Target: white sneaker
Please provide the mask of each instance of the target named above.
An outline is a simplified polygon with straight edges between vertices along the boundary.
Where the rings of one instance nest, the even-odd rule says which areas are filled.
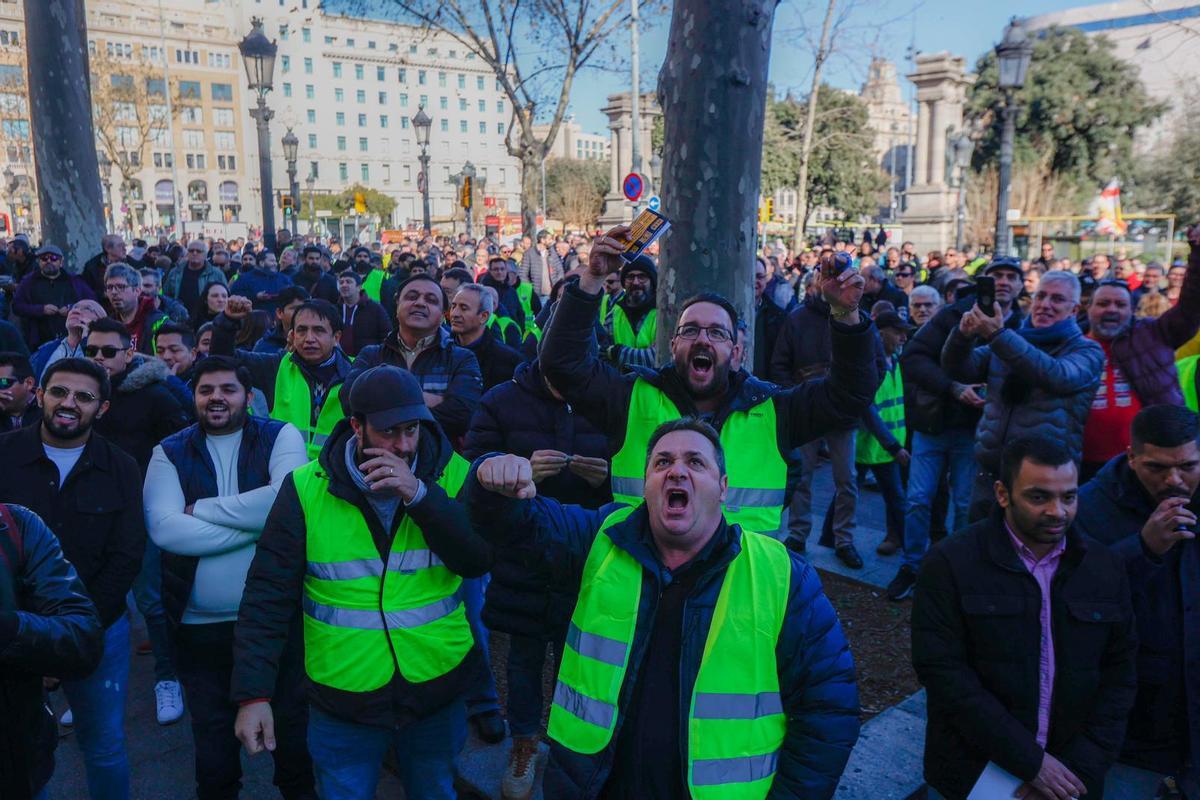
[[[73,716],[73,711],[68,707],[59,719],[59,723],[64,727],[72,727],[74,723]]]
[[[159,681],[154,688],[157,710],[157,720],[160,725],[167,725],[177,721],[183,716],[184,708],[181,685],[178,681]]]

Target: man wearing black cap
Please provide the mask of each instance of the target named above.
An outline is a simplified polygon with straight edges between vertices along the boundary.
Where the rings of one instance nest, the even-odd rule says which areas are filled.
[[[423,400],[421,387],[412,375],[396,367],[380,366],[363,372],[348,395],[351,418],[340,421],[316,460],[286,477],[267,520],[248,575],[236,630],[232,696],[240,707],[235,731],[250,755],[275,748],[276,739],[270,703],[291,618],[303,608],[304,650],[310,702],[309,747],[322,797],[373,797],[386,750],[394,749],[406,796],[416,798],[453,797],[454,760],[467,736],[463,696],[482,660],[461,599],[463,579],[481,576],[491,567],[492,549],[473,532],[465,510],[455,500],[470,467],[453,450]]]
[[[336,305],[340,299],[336,281],[333,276],[324,270],[322,264],[323,253],[321,247],[314,244],[306,245],[303,251],[303,263],[302,267],[293,278],[293,282],[307,291],[312,298],[324,300]]]
[[[43,343],[64,336],[66,332],[66,317],[71,306],[81,299],[97,299],[84,280],[65,271],[64,251],[49,243],[37,251],[38,269],[28,273],[18,286],[13,300],[12,312],[24,320],[23,333],[30,348],[35,348]]]
[[[624,292],[620,300],[613,305],[611,318],[604,321],[609,340],[604,349],[605,356],[612,363],[621,367],[644,367],[653,369],[656,365],[656,352],[657,320],[656,297],[657,271],[653,260],[642,254],[634,261],[625,263],[620,270],[620,278]]]

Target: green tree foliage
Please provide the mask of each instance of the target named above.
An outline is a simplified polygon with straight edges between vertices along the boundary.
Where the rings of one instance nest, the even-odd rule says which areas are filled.
[[[355,214],[355,194],[360,191],[364,197],[367,213],[387,220],[398,203],[395,199],[379,191],[357,183],[338,194],[318,194],[313,197],[313,204],[316,210],[328,210],[339,216],[347,216]],[[307,215],[310,210],[309,194],[301,191],[301,216]]]
[[[546,192],[549,214],[552,218],[587,228],[593,227],[603,209],[603,199],[609,187],[610,162],[605,160],[550,159],[546,163]]]
[[[863,100],[852,94],[822,84],[819,90],[807,185],[809,211],[822,207],[835,208],[849,219],[874,213],[880,205],[880,193],[886,190],[887,180],[877,161],[873,148],[874,135],[868,125],[868,112]],[[799,170],[800,129],[803,123],[806,100],[796,100],[790,97],[779,100],[768,97],[763,140],[762,193],[768,196],[778,189],[794,188]]]
[[[1194,92],[1181,103],[1181,112],[1171,120],[1167,134],[1167,146],[1146,153],[1138,163],[1137,178],[1132,187],[1133,202],[1127,206],[1142,211],[1176,214],[1179,227],[1200,219],[1200,159],[1196,158],[1200,150],[1200,92]]]
[[[1166,106],[1151,99],[1140,79],[1136,67],[1112,55],[1112,43],[1104,37],[1089,37],[1076,29],[1052,28],[1037,36],[1024,88],[1014,95],[1021,106],[1016,121],[1015,158],[1018,164],[1031,164],[1047,157],[1050,171],[1081,185],[1101,186],[1114,177],[1129,177],[1133,165],[1133,142],[1136,131],[1161,115]],[[1002,94],[998,88],[998,66],[995,52],[988,52],[976,62],[977,81],[969,91],[966,111],[967,119],[983,131],[973,154],[973,168],[978,171],[998,162],[1002,119],[998,112]]]

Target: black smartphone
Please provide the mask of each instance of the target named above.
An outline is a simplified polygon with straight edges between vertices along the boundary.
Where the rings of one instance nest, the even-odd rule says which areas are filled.
[[[978,305],[983,312],[989,316],[995,316],[995,285],[994,278],[987,276],[981,276],[976,279],[975,285],[976,289],[976,300]]]

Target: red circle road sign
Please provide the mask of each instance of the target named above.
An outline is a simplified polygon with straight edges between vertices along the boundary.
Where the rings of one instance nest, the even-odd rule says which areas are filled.
[[[624,195],[627,200],[631,202],[636,202],[643,193],[645,184],[641,175],[637,173],[630,173],[624,177],[622,186]]]

